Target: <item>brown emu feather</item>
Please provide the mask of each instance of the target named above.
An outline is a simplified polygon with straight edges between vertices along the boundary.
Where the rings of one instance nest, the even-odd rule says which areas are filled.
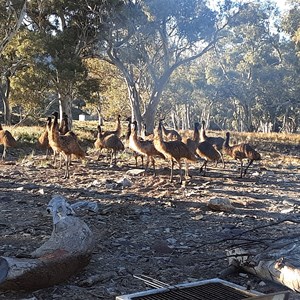
[[[114,162],[116,165],[116,156],[118,151],[123,151],[124,149],[124,145],[117,135],[115,134],[106,135],[102,133],[100,124],[97,128],[98,130],[98,134],[97,139],[94,144],[94,145],[96,149],[100,149],[100,152],[103,148],[107,149],[107,152],[111,151],[111,159],[110,164],[112,164],[113,158],[114,155]],[[98,159],[100,158],[100,154],[99,153]]]
[[[223,152],[228,155],[232,157],[233,159],[241,161],[240,162],[240,176],[241,178],[246,175],[246,173],[248,169],[255,160],[261,160],[261,155],[247,143],[242,143],[237,145],[231,146],[229,146],[230,133],[228,132],[227,131],[225,141],[223,145]],[[244,170],[243,169],[243,159],[248,159],[248,164]]]
[[[15,139],[9,131],[3,129],[1,123],[0,125],[0,144],[2,144],[4,148],[3,149],[2,159],[3,161],[6,157],[7,152],[7,148],[12,147],[16,147],[17,145],[17,143]]]
[[[153,167],[154,173],[154,175],[156,175],[155,170],[155,161],[154,156],[158,156],[164,158],[164,157],[159,151],[158,152],[154,146],[153,141],[148,140],[146,141],[138,139],[137,132],[137,123],[135,120],[132,124],[131,129],[131,133],[129,139],[129,148],[130,148],[135,152],[141,155],[146,156],[147,159],[146,164],[146,171],[147,171],[149,164],[150,160]]]
[[[71,156],[72,154],[81,159],[85,157],[85,152],[81,147],[78,142],[77,138],[72,134],[60,135],[58,129],[58,112],[53,112],[54,120],[50,127],[48,125],[49,143],[54,152],[60,153],[64,155],[66,164],[66,168],[64,177],[69,179],[69,167],[71,160]]]
[[[189,149],[186,144],[180,141],[169,141],[167,142],[163,141],[162,132],[162,125],[161,120],[157,126],[154,131],[154,145],[157,150],[164,155],[164,157],[170,161],[171,166],[171,170],[170,181],[172,181],[173,177],[174,161],[178,162],[180,173],[180,183],[182,183],[182,174],[181,159],[185,159],[185,174],[186,180],[188,177],[188,161],[196,161],[196,157],[194,155]]]

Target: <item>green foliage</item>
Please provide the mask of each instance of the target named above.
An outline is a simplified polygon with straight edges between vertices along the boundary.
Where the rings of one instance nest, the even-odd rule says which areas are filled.
[[[262,122],[280,123],[283,128],[287,122],[293,123],[294,128],[299,127],[299,92],[300,64],[299,60],[300,22],[300,2],[295,0],[289,1],[292,5],[281,22],[272,1],[252,1],[248,3],[227,0],[214,9],[201,0],[164,1],[153,0],[141,1],[100,1],[76,2],[68,0],[34,1],[28,1],[26,20],[16,35],[6,45],[0,56],[1,87],[5,85],[6,74],[11,82],[10,104],[19,107],[26,114],[42,114],[51,100],[61,97],[62,101],[85,100],[89,112],[97,112],[107,119],[118,114],[128,115],[135,109],[146,119],[154,118],[157,106],[160,115],[175,112],[182,120],[187,113],[189,119],[209,118],[227,128],[238,130],[257,129]],[[14,28],[17,16],[23,5],[24,1],[12,1],[9,8],[6,1],[0,1],[0,43],[5,37],[7,28]],[[202,51],[208,45],[211,52]],[[283,31],[291,37],[279,35]],[[217,32],[224,24],[228,26]]]
[[[297,47],[298,55],[300,55],[300,4],[299,0],[294,0],[289,2],[292,6],[288,13],[284,16],[283,20],[282,25],[283,30],[290,35],[296,46]]]
[[[90,94],[90,96],[87,100],[87,108],[93,111],[97,110],[101,115],[103,117],[107,119],[111,116],[115,116],[119,114],[124,115],[130,115],[130,109],[128,101],[126,101],[127,97],[127,90],[125,82],[117,68],[113,65],[104,61],[101,61],[97,59],[86,59],[84,62],[88,70],[89,74],[89,80],[95,84],[94,92]]]

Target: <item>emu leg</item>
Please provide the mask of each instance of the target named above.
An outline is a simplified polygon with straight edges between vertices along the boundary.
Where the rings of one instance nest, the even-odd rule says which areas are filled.
[[[241,158],[240,163],[241,163],[240,166],[240,178],[244,177],[243,176],[243,162]]]
[[[65,172],[64,178],[69,178],[69,162],[71,158],[70,159],[69,155],[66,155],[65,160],[66,167]]]
[[[150,158],[152,163],[153,169],[153,175],[155,178],[156,174],[155,163],[155,159],[151,156]]]
[[[182,170],[181,161],[179,161],[181,160],[177,161],[179,165],[179,169],[180,179],[180,184],[182,184],[182,176],[183,178],[182,174]]]
[[[6,146],[4,144],[4,146],[2,157],[3,162],[4,161],[6,157]]]
[[[149,156],[145,157],[147,158],[145,168],[145,172],[149,171],[148,170],[149,162]]]
[[[117,156],[117,150],[113,149],[111,152],[111,158],[110,165],[112,165],[114,159],[114,165],[118,164],[117,163],[116,154]]]
[[[221,160],[223,165],[223,169],[225,169],[225,165],[224,158],[222,152],[218,151],[220,155]]]
[[[117,154],[117,150],[115,150],[113,151],[114,155],[114,164],[117,165],[117,156],[116,158]]]
[[[223,165],[223,170],[225,168],[225,164],[223,155],[221,151],[215,148],[215,149],[218,153],[220,157],[221,161]],[[216,161],[215,167],[217,167],[218,163],[219,163],[219,159],[217,160]]]
[[[189,175],[189,164],[187,160],[185,162],[185,176],[186,180],[188,180],[190,176]]]
[[[171,183],[173,180],[173,174],[174,162],[172,158],[171,160],[171,168],[170,181]]]
[[[248,168],[252,165],[253,161],[254,160],[250,160],[250,161],[245,169],[243,173],[244,175],[245,176]]]
[[[204,173],[205,175],[206,168],[207,160],[206,162],[206,159],[201,167],[200,166],[199,172],[202,173],[202,171]],[[205,171],[204,172],[203,171],[204,168]]]
[[[138,166],[138,156],[136,152],[134,152],[135,164],[137,168]]]
[[[56,158],[56,150],[53,150],[53,160],[54,168],[56,168],[57,161]]]

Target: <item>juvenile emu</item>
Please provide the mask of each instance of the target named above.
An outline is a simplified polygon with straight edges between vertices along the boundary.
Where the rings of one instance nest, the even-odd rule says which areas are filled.
[[[131,133],[131,117],[127,117],[126,120],[127,124],[126,139],[127,146],[130,148],[129,145],[129,140]],[[142,162],[142,168],[144,164],[144,155],[142,155],[134,151],[133,150],[133,155],[135,159],[135,164],[137,168],[138,166],[138,157],[140,157]],[[137,139],[142,140],[142,138],[140,137]]]
[[[193,153],[190,150],[187,145],[180,141],[172,141],[164,142],[162,135],[162,122],[160,121],[158,125],[154,131],[154,145],[157,150],[162,153],[164,157],[170,161],[171,166],[171,170],[170,181],[172,182],[173,178],[173,174],[174,164],[175,160],[178,163],[180,172],[180,183],[182,183],[182,170],[181,159],[185,159],[185,174],[186,180],[188,177],[188,161],[194,162],[197,160]]]
[[[201,142],[206,141],[212,145],[213,145],[215,149],[219,152],[219,157],[220,157],[223,164],[223,168],[225,168],[225,165],[223,156],[222,152],[223,146],[225,140],[221,137],[208,137],[206,134],[205,125],[205,121],[202,121],[202,126],[201,130],[200,139]],[[216,165],[218,162],[219,161],[216,161]]]
[[[68,116],[64,111],[63,114],[61,122],[59,129],[60,134],[64,135],[69,132],[69,125]]]
[[[205,173],[207,169],[207,165],[208,161],[217,162],[220,158],[220,152],[215,149],[215,147],[208,142],[206,141],[202,141],[204,142],[200,142],[196,150],[196,154],[203,159],[204,159],[204,163],[203,164],[200,168],[200,172],[202,172],[203,171]]]
[[[197,148],[199,144],[200,139],[199,130],[200,124],[197,122],[195,122],[194,127],[193,138],[188,138],[183,140],[183,142],[187,145],[191,152],[195,154]]]
[[[37,143],[37,147],[42,150],[46,150],[46,160],[48,157],[49,151],[51,148],[49,143],[48,130],[47,131],[48,126],[51,127],[51,121],[52,123],[51,117],[48,117],[47,120],[46,124],[46,128],[44,132],[42,133],[38,139]]]
[[[117,122],[116,129],[111,131],[106,131],[102,132],[102,136],[105,137],[109,135],[113,134],[117,136],[119,139],[121,136],[121,129],[122,131],[121,124],[121,117],[119,114],[117,117]]]
[[[0,126],[0,144],[2,144],[4,148],[3,150],[2,159],[3,160],[5,160],[7,151],[7,148],[12,147],[16,147],[17,145],[17,143],[15,139],[12,135],[8,130],[3,130],[1,123]]]
[[[172,129],[166,129],[162,122],[165,119],[160,119],[159,121],[161,128],[163,136],[166,140],[167,141],[181,141],[182,139],[182,138],[178,132],[176,130]]]
[[[108,154],[110,150],[111,154],[111,159],[110,164],[112,164],[113,158],[114,155],[114,162],[116,165],[116,160],[117,152],[120,151],[124,151],[124,145],[117,135],[115,134],[106,135],[102,133],[100,124],[97,127],[98,131],[98,135],[94,145],[95,145],[95,148],[100,149],[100,152],[103,148],[107,149],[107,154]],[[100,154],[99,154],[98,159],[99,161],[100,155]]]
[[[85,152],[80,146],[78,142],[77,137],[72,134],[61,135],[59,134],[58,125],[58,112],[53,112],[54,119],[53,123],[49,126],[48,124],[48,129],[49,143],[54,152],[60,153],[64,155],[65,159],[66,167],[64,178],[69,178],[69,167],[71,160],[71,156],[72,154],[76,156],[78,158],[84,158],[86,154],[85,153]]]
[[[155,170],[155,161],[154,156],[159,156],[163,158],[164,158],[163,153],[162,155],[159,151],[158,152],[154,146],[153,141],[148,140],[146,141],[138,139],[137,132],[137,123],[135,120],[132,124],[131,129],[131,133],[129,139],[129,148],[130,148],[135,152],[141,155],[146,156],[147,160],[146,162],[146,166],[145,170],[147,171],[149,164],[150,160],[153,167],[154,175],[155,176],[156,175]]]
[[[237,145],[231,146],[229,146],[230,133],[228,132],[227,131],[225,141],[223,145],[223,149],[224,153],[230,156],[234,159],[240,161],[240,178],[241,178],[246,175],[247,170],[253,162],[255,160],[261,160],[261,155],[248,144],[246,143],[242,143]],[[244,170],[243,169],[243,159],[248,159],[248,164]]]

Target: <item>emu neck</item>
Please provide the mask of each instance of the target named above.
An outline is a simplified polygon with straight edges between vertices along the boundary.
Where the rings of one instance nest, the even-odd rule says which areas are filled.
[[[199,130],[198,129],[196,125],[194,128],[193,140],[198,143],[200,140]]]
[[[136,128],[133,130],[130,129],[130,134],[129,139],[134,141],[135,143],[138,139],[137,136],[137,132]]]
[[[165,128],[163,124],[161,124],[161,130],[164,135],[167,135],[169,133],[167,129]]]
[[[153,141],[154,145],[157,150],[158,151],[162,153],[165,157],[168,157],[168,155],[166,151],[166,146],[164,140],[163,142],[162,133],[162,126],[160,126],[155,130],[154,131],[154,137]]]
[[[126,140],[129,140],[131,133],[131,122],[129,121],[128,123],[126,135]]]
[[[200,135],[200,139],[201,141],[205,141],[207,138],[204,126],[203,124],[200,131],[201,132]]]
[[[58,117],[56,116],[54,116],[54,118],[53,122],[51,126],[51,136],[53,140],[57,140],[59,136],[58,129]]]
[[[224,146],[227,148],[231,147],[229,145],[229,142],[230,136],[228,135],[227,134],[225,139]]]

